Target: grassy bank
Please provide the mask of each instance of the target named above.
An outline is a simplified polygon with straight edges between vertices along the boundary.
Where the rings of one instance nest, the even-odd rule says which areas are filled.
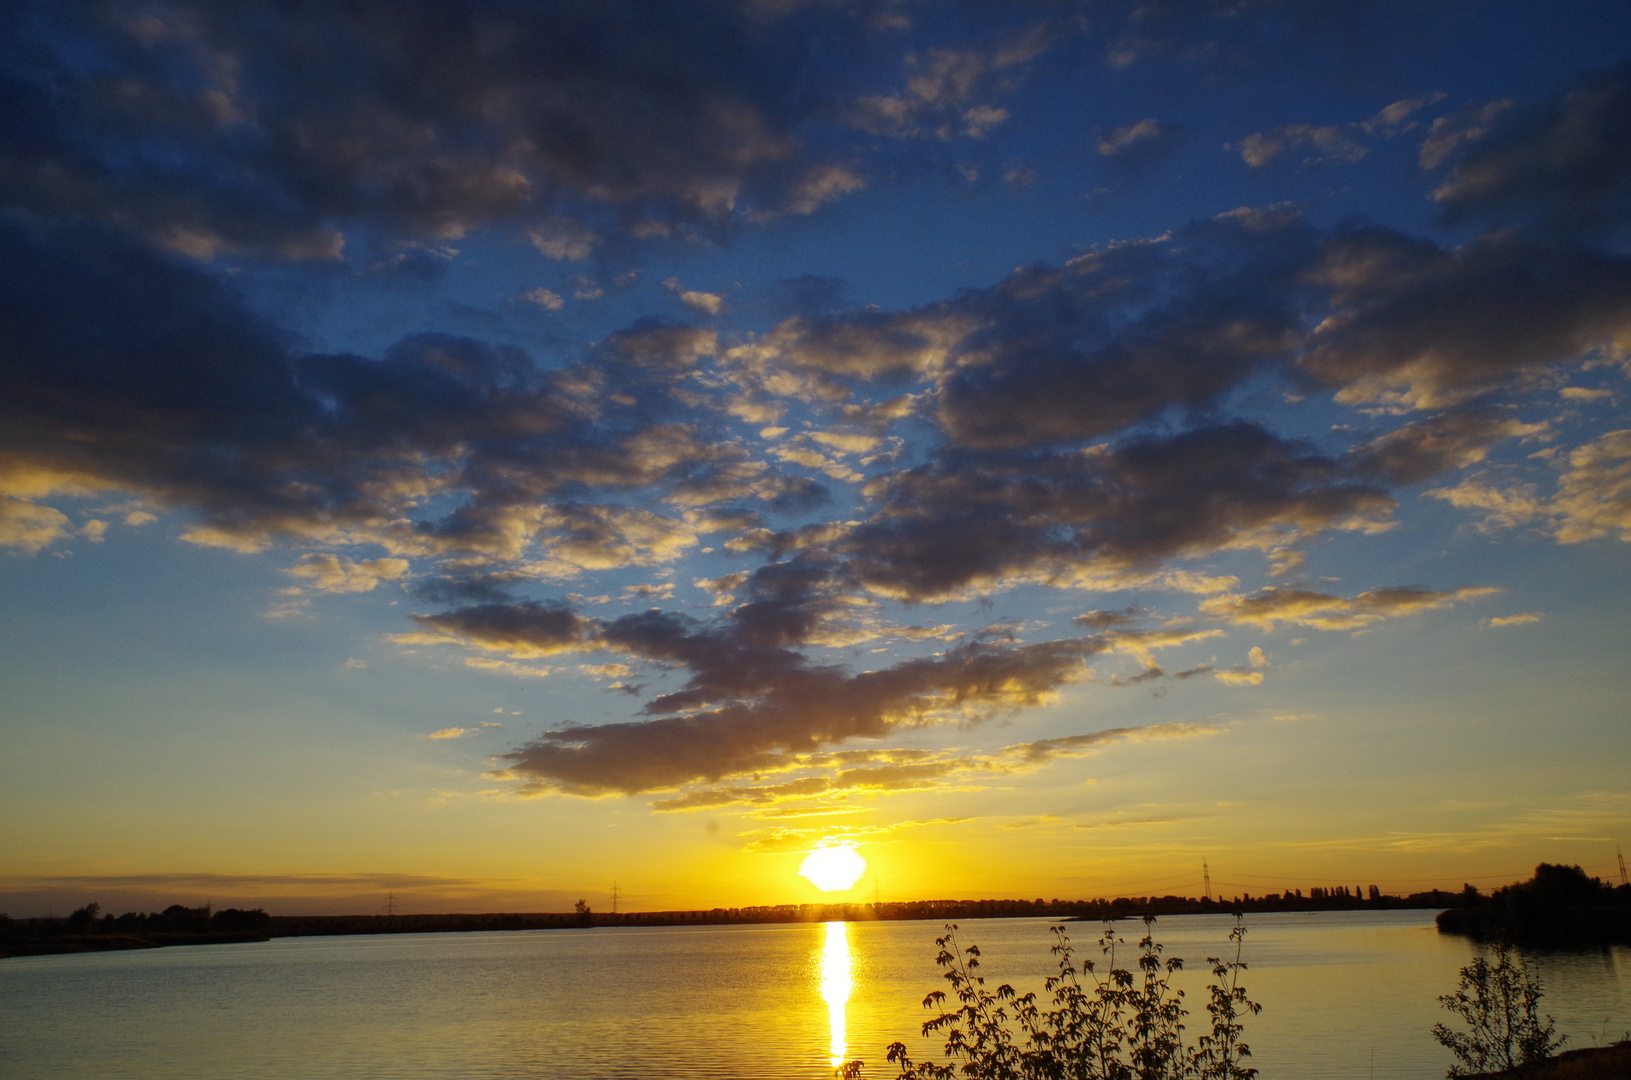
[[[1580,1049],[1561,1053],[1539,1065],[1532,1071],[1522,1075],[1510,1072],[1492,1073],[1466,1078],[1466,1080],[1631,1080],[1631,1042],[1623,1041],[1610,1046]]]

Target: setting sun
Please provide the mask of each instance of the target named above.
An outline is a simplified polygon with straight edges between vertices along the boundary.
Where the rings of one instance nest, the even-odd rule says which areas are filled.
[[[811,852],[801,863],[798,873],[824,892],[844,891],[850,889],[866,871],[867,863],[851,844],[820,847]]]

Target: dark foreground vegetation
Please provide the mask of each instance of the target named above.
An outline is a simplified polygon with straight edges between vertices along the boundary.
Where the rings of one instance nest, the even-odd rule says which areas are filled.
[[[1541,863],[1530,880],[1501,888],[1484,897],[1473,891],[1460,906],[1443,912],[1436,918],[1440,931],[1461,934],[1476,940],[1555,948],[1592,947],[1613,944],[1631,944],[1631,885],[1613,886],[1587,874],[1579,867]]]
[[[1153,934],[1154,916],[1144,917],[1144,934],[1131,950],[1108,923],[1097,940],[1099,957],[1079,959],[1063,925],[1052,927],[1057,973],[1045,979],[1046,1002],[1033,993],[1019,994],[1007,983],[990,989],[979,974],[979,946],[959,944],[956,925],[948,925],[936,959],[951,992],[933,991],[923,1002],[936,1015],[922,1026],[924,1035],[939,1034],[944,1040],[944,1062],[913,1061],[904,1043],[892,1043],[886,1059],[898,1068],[897,1080],[952,1080],[959,1076],[996,1080],[1252,1080],[1257,1071],[1245,1065],[1252,1052],[1243,1038],[1243,1019],[1260,1011],[1238,979],[1247,966],[1240,954],[1246,931],[1237,922],[1222,956],[1207,958],[1213,978],[1208,988],[1209,1029],[1192,1042],[1185,1038],[1185,993],[1171,985],[1171,975],[1183,967],[1183,959],[1167,956]],[[840,1069],[839,1075],[853,1080],[864,1072],[858,1060]]]
[[[1051,927],[1058,973],[1044,980],[1044,999],[1005,984],[989,989],[979,974],[979,946],[959,942],[957,925],[948,923],[936,960],[951,991],[932,991],[922,1003],[932,1013],[921,1034],[943,1038],[941,1061],[914,1061],[904,1042],[890,1044],[886,1060],[897,1068],[899,1080],[1256,1080],[1244,1021],[1262,1011],[1242,984],[1244,927],[1238,921],[1220,955],[1206,958],[1212,975],[1204,1007],[1210,1021],[1192,1041],[1185,1033],[1190,1010],[1183,991],[1172,986],[1170,976],[1184,966],[1181,958],[1166,956],[1154,933],[1155,917],[1146,915],[1134,962],[1117,964],[1130,950],[1107,921],[1097,941],[1099,957],[1079,960],[1063,925]],[[1631,1041],[1559,1053],[1566,1040],[1539,1007],[1544,994],[1539,980],[1511,944],[1499,940],[1460,971],[1456,990],[1437,999],[1452,1021],[1433,1025],[1432,1035],[1455,1059],[1445,1076],[1462,1080],[1631,1080]],[[865,1072],[865,1062],[853,1061],[834,1071],[841,1080],[858,1080]]]

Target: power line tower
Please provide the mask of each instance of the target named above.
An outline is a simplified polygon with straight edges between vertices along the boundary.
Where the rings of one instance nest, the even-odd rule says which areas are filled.
[[[1627,885],[1631,885],[1631,878],[1628,878],[1627,869],[1625,861],[1619,845],[1616,843],[1616,853],[1618,864],[1620,883],[1622,886]]]
[[[388,894],[386,905],[386,914],[388,918],[394,918],[395,910],[395,903],[394,892]]]
[[[1211,890],[1209,868],[1207,861],[1203,857],[1203,885],[1204,897],[1211,900]]]
[[[617,914],[620,895],[618,883],[614,880],[611,892],[611,914]]]

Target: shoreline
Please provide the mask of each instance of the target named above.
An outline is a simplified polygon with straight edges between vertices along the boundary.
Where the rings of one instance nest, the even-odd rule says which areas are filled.
[[[265,916],[254,930],[211,932],[59,932],[63,920],[15,920],[12,936],[0,940],[0,960],[23,956],[54,955],[198,945],[265,942],[276,938],[297,937],[587,929],[614,927],[667,927],[881,921],[973,921],[1002,918],[1055,918],[1060,924],[1197,914],[1300,913],[1442,909],[1442,903],[1413,903],[1390,897],[1379,903],[1334,904],[1329,902],[1232,904],[1170,897],[1067,902],[937,900],[875,904],[809,904],[743,908],[610,913],[572,912]]]

